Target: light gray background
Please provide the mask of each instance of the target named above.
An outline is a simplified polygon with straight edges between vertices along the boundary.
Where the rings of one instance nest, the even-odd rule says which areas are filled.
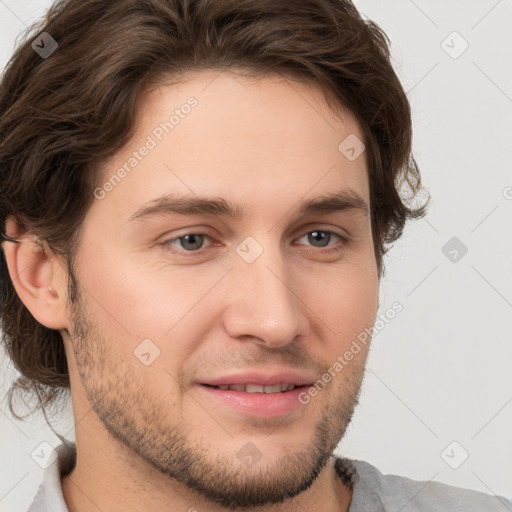
[[[405,309],[374,338],[360,404],[348,433],[338,448],[340,454],[370,462],[384,473],[393,473],[419,480],[433,480],[512,498],[512,347],[511,338],[512,286],[512,181],[511,164],[512,120],[512,0],[360,0],[356,3],[363,14],[376,21],[391,38],[394,64],[408,94],[414,117],[414,150],[424,181],[434,200],[427,218],[410,225],[387,257],[387,275],[381,286],[381,312],[397,300]],[[14,422],[2,403],[0,414],[0,511],[18,511],[31,501],[42,473],[29,453],[44,440],[55,446],[59,441],[39,417],[27,422]],[[19,32],[43,12],[50,2],[30,0],[0,0],[0,68],[4,68]],[[454,263],[443,254],[442,248],[454,235],[468,247],[468,253]],[[54,420],[56,430],[73,439],[72,417],[68,414]],[[2,397],[13,377],[5,359],[0,374],[0,390]],[[456,59],[444,51],[458,52],[463,42],[453,31],[458,32],[470,47]],[[470,457],[457,469],[450,468],[445,459],[454,466],[466,450]]]

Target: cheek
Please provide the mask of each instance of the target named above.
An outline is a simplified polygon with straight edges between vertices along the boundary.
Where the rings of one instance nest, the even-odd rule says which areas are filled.
[[[312,320],[325,332],[326,339],[332,340],[332,350],[340,350],[347,345],[361,333],[373,325],[378,307],[378,281],[376,273],[370,269],[362,267],[357,267],[343,270],[330,276],[329,280],[324,280],[324,285],[320,288],[318,280],[310,281],[304,290],[304,296],[308,298],[305,302],[317,318]]]
[[[207,328],[214,313],[214,308],[205,309],[206,304],[213,306],[209,300],[209,292],[227,270],[223,268],[200,266],[191,267],[166,265],[163,258],[147,258],[119,250],[100,253],[84,250],[83,261],[87,261],[87,268],[83,268],[79,279],[92,296],[87,298],[91,308],[91,314],[106,336],[114,341],[118,340],[118,350],[123,350],[123,343],[129,356],[143,340],[149,339],[159,348],[161,356],[154,363],[156,367],[164,363],[169,369],[188,357]],[[166,352],[168,347],[172,347],[172,357]],[[94,268],[94,272],[86,271]]]

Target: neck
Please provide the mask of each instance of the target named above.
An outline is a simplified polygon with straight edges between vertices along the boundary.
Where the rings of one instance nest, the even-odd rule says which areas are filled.
[[[71,472],[62,478],[62,490],[69,512],[97,512],[98,510],[121,511],[125,512],[150,510],[154,512],[177,510],[196,511],[195,507],[202,512],[231,512],[207,500],[179,482],[159,472],[148,464],[143,468],[139,463],[123,466],[125,457],[119,453],[113,460],[105,450],[80,451],[77,437],[77,462]],[[352,488],[341,480],[334,467],[334,459],[332,456],[310,488],[300,494],[280,504],[253,508],[251,512],[290,512],[298,510],[322,510],[326,512],[347,512],[351,502]],[[169,503],[174,504],[170,510]]]

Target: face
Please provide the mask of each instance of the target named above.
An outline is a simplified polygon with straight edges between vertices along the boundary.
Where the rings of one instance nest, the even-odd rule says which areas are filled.
[[[125,147],[105,163],[94,203],[86,215],[74,268],[79,300],[69,305],[71,332],[65,338],[66,349],[81,386],[72,386],[73,400],[90,404],[109,433],[129,449],[135,461],[141,459],[212,501],[229,508],[278,503],[310,487],[344,434],[357,402],[368,349],[366,344],[349,362],[339,363],[357,335],[373,325],[378,305],[378,276],[371,231],[368,177],[364,152],[355,160],[337,147],[349,136],[363,139],[360,128],[348,111],[342,117],[331,114],[319,89],[314,86],[273,77],[250,79],[226,73],[204,72],[188,76],[182,83],[153,89],[143,98],[134,136]],[[295,389],[277,393],[280,383],[296,385]]]

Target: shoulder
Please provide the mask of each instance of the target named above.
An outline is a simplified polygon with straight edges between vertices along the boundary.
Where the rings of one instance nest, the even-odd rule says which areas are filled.
[[[449,511],[454,512],[491,512],[495,511],[499,512],[512,511],[512,501],[502,496],[494,496],[472,490],[460,488],[433,481],[417,481],[406,477],[394,475],[384,475],[375,467],[368,463],[363,461],[338,458],[335,463],[336,471],[345,475],[345,479],[352,484],[353,490],[352,502],[348,512],[372,511],[431,512]]]
[[[62,492],[62,477],[72,470],[76,461],[76,444],[61,438],[64,442],[55,448],[57,459],[50,463],[43,469],[42,480],[27,512],[39,512],[43,511],[60,512],[69,512]]]

